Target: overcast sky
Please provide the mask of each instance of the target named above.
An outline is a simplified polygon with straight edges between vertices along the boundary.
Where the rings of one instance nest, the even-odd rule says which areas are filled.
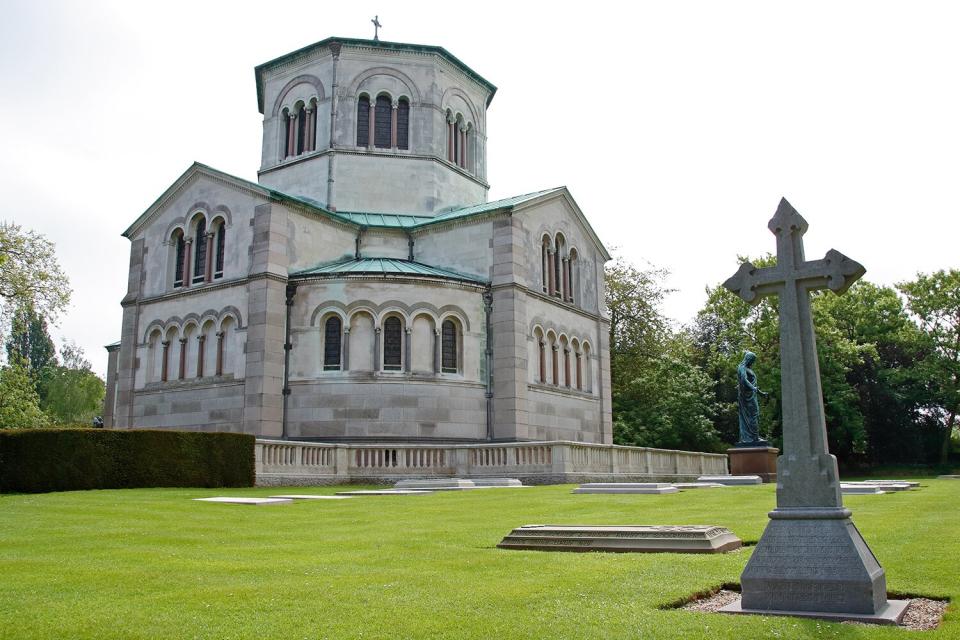
[[[955,191],[960,168],[959,8],[948,2],[806,2],[462,3],[349,3],[179,2],[0,0],[0,219],[15,221],[52,239],[74,290],[72,308],[53,333],[77,341],[102,376],[107,366],[103,346],[118,339],[130,244],[119,235],[195,160],[255,181],[262,143],[253,66],[329,36],[372,37],[372,14],[379,14],[382,39],[443,46],[499,88],[488,117],[490,199],[566,184],[607,246],[639,265],[650,263],[671,270],[666,312],[680,322],[688,322],[705,300],[704,290],[735,272],[737,254],[758,255],[775,249],[766,225],[783,195],[808,219],[807,256],[814,259],[833,247],[866,265],[868,279],[885,285],[910,278],[917,272],[957,266],[960,219]]]

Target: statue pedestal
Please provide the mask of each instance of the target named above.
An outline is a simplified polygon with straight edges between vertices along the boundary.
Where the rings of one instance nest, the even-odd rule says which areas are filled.
[[[727,450],[730,467],[730,474],[735,475],[757,475],[766,483],[777,482],[777,458],[779,449],[771,447],[761,446],[759,447],[735,447]]]

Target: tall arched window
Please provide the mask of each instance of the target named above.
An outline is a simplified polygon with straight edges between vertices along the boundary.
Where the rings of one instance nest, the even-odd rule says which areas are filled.
[[[174,254],[175,258],[174,277],[174,287],[181,287],[184,283],[184,261],[185,243],[182,231],[178,230],[175,234],[174,243],[175,241],[175,249]]]
[[[459,165],[462,151],[462,144],[460,128],[462,125],[462,117],[458,115],[451,130],[451,134],[453,137],[453,155],[452,162]]]
[[[565,270],[562,263],[563,249],[565,243],[562,235],[558,233],[555,242],[555,249],[553,262],[553,266],[555,282],[553,294],[563,299],[563,294],[565,278]]]
[[[298,107],[297,114],[297,125],[296,148],[296,155],[300,155],[306,150],[305,146],[307,130],[307,123],[306,110],[302,104]]]
[[[538,327],[534,333],[534,340],[536,341],[538,353],[538,360],[537,381],[545,385],[547,381],[547,376],[546,371],[547,367],[546,362],[546,343],[542,332]]]
[[[542,239],[541,246],[542,276],[542,292],[549,293],[550,273],[550,250],[551,242],[548,235],[544,235]]]
[[[409,125],[410,107],[409,103],[405,98],[401,98],[398,103],[397,116],[397,148],[404,150],[409,149]]]
[[[455,323],[451,320],[445,320],[442,324],[442,372],[447,373],[458,373],[458,349],[457,328]]]
[[[216,279],[222,278],[224,269],[225,243],[225,223],[222,219],[217,227],[216,238],[216,251],[214,272],[213,277]]]
[[[402,324],[400,320],[397,316],[390,316],[383,322],[383,367],[385,371],[400,371],[402,364]]]
[[[195,235],[195,245],[193,265],[193,274],[192,283],[204,283],[205,275],[206,256],[207,250],[206,221],[201,217],[197,224]]]
[[[392,102],[389,96],[383,95],[376,97],[374,125],[374,146],[377,148],[390,148],[391,143]]]
[[[369,121],[370,101],[368,96],[364,95],[358,99],[357,108],[357,135],[356,146],[367,146],[369,142]]]
[[[341,320],[337,315],[332,315],[326,321],[324,325],[324,353],[323,370],[327,371],[340,370],[341,366],[342,324]]]
[[[567,265],[568,273],[568,295],[567,300],[572,303],[575,301],[579,283],[579,273],[578,254],[576,249],[570,249]]]
[[[284,150],[283,157],[286,158],[293,155],[293,148],[291,143],[292,135],[293,119],[289,110],[285,109],[282,113],[283,121],[284,122],[282,147]]]

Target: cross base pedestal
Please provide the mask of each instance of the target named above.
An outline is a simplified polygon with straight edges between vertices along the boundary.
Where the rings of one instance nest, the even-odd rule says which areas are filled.
[[[741,606],[743,610],[772,613],[777,612],[835,614],[852,618],[856,616],[875,616],[887,610],[888,604],[884,571],[850,518],[850,511],[842,508],[779,508],[769,513],[771,519],[741,576],[742,594]]]
[[[765,446],[749,447],[737,447],[727,449],[731,475],[757,475],[766,483],[777,482],[777,457],[779,452],[777,448]]]
[[[875,614],[847,614],[843,613],[776,610],[750,610],[741,608],[743,603],[739,600],[721,608],[721,613],[774,616],[789,616],[813,618],[836,622],[850,621],[877,624],[894,625],[899,625],[909,604],[909,600],[888,600],[885,608]]]

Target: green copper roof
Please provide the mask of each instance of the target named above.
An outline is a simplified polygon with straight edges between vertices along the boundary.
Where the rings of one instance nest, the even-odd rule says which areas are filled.
[[[510,208],[544,195],[561,190],[564,187],[557,187],[494,201],[463,207],[440,213],[434,216],[411,214],[381,214],[357,212],[332,212],[331,215],[352,223],[369,227],[387,227],[409,229],[421,228],[429,225]],[[295,200],[303,200],[287,196]]]
[[[487,107],[497,91],[497,87],[478,74],[442,47],[430,45],[424,45],[352,38],[330,37],[315,43],[311,44],[259,65],[255,69],[258,105],[260,113],[264,113],[263,73],[266,69],[313,50],[322,48],[337,43],[346,46],[370,47],[379,49],[436,54],[445,58],[466,75],[490,91],[487,101]]]
[[[487,284],[486,280],[476,276],[462,273],[449,269],[428,265],[414,261],[391,258],[379,258],[372,257],[357,259],[352,258],[323,264],[291,273],[291,277],[324,276],[332,277],[345,275],[349,276],[370,275],[385,277],[401,277],[408,276],[436,278],[478,284]]]

